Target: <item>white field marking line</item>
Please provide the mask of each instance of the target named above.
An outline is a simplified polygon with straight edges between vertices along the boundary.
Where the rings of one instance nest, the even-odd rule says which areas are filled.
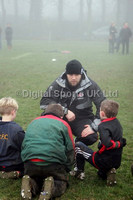
[[[26,57],[32,54],[31,52],[27,52],[27,53],[14,57],[12,57],[12,60],[17,60],[21,58]]]

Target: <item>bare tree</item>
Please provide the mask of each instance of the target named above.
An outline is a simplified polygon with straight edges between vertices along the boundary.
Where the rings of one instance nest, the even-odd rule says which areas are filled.
[[[37,37],[35,38],[40,37],[41,32],[38,30],[40,30],[42,26],[41,27],[42,19],[41,21],[42,17],[42,10],[43,4],[42,0],[30,0],[30,6],[29,15],[30,27],[29,25],[30,31],[30,37],[34,37],[32,38]]]
[[[63,0],[58,0],[58,19],[60,23],[63,19],[63,4],[64,4]]]
[[[5,28],[6,16],[6,11],[5,7],[4,0],[1,0],[1,4],[2,16],[2,23]]]
[[[14,8],[15,16],[17,19],[18,15],[18,0],[14,0]]]
[[[101,8],[102,14],[101,21],[104,25],[105,23],[105,21],[106,17],[105,19],[106,11],[105,13],[106,9],[106,1],[105,0],[101,0],[102,5],[101,3],[102,7],[102,10]]]
[[[14,18],[15,24],[17,27],[18,19],[18,0],[14,0],[14,16],[15,20]]]
[[[80,9],[79,16],[79,20],[82,25],[83,22],[83,11],[84,1],[82,0],[80,0]]]
[[[88,9],[88,21],[87,19],[88,23],[88,33],[90,39],[91,36],[92,22],[92,0],[86,0]]]
[[[32,21],[36,22],[40,21],[42,16],[42,4],[43,6],[42,0],[30,0],[30,10],[29,17],[31,22],[34,22]]]
[[[119,24],[120,23],[120,19],[121,7],[121,0],[117,0],[116,11],[116,23]]]
[[[133,1],[129,0],[124,1],[126,2],[126,6],[125,10],[126,14],[125,12],[126,17],[125,15],[125,21],[126,21],[131,24],[133,25]]]

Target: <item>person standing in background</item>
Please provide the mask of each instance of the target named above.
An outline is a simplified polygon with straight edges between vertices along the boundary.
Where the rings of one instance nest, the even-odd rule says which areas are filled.
[[[115,35],[117,32],[115,25],[115,23],[112,23],[109,29],[109,53],[114,53],[114,49],[115,39],[116,41]]]
[[[122,54],[125,54],[125,50],[127,55],[128,53],[129,55],[129,40],[132,35],[132,32],[128,25],[128,23],[124,23],[124,25],[120,32],[120,36],[122,43]]]
[[[12,49],[12,40],[13,30],[11,26],[9,25],[11,24],[8,24],[5,30],[5,34],[7,43],[7,46],[9,50]]]

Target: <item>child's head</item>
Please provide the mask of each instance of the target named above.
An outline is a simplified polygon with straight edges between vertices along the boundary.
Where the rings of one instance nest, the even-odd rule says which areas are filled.
[[[59,104],[50,104],[46,107],[45,112],[45,114],[50,113],[52,113],[56,115],[61,118],[62,118],[64,114],[62,106]]]
[[[0,100],[0,113],[2,116],[6,115],[10,115],[14,112],[15,112],[15,114],[18,109],[18,104],[16,100],[10,97],[5,97],[1,99]]]
[[[119,105],[118,103],[112,100],[105,100],[103,101],[102,101],[100,109],[100,115],[101,119],[109,118],[116,117],[118,113]]]

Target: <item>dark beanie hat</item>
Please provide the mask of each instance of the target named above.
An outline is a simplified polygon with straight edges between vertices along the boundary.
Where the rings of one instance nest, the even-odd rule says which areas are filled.
[[[66,74],[82,74],[83,68],[81,64],[78,60],[72,60],[68,62],[66,66]]]

